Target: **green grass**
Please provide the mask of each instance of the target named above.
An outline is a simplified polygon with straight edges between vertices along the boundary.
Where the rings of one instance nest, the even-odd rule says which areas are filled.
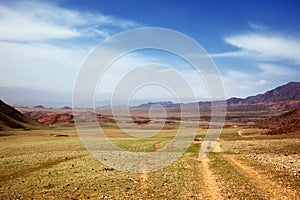
[[[196,184],[201,178],[201,173],[198,168],[198,161],[192,159],[197,158],[198,145],[192,145],[186,154],[178,160],[172,165],[153,173],[149,173],[146,188],[141,187],[142,182],[141,175],[122,172],[115,170],[106,170],[107,166],[103,165],[89,154],[82,144],[79,137],[56,137],[48,135],[55,133],[67,134],[68,130],[48,130],[41,135],[38,131],[16,132],[11,136],[0,137],[0,190],[1,198],[7,199],[11,198],[13,199],[22,198],[27,199],[31,198],[46,199],[53,198],[57,199],[66,198],[77,198],[81,199],[96,198],[131,199],[139,198],[142,196],[145,198],[166,198],[178,199],[194,197],[201,195],[201,184]],[[154,145],[158,143],[160,148],[170,140],[170,136],[164,137],[150,138],[142,142],[131,138],[124,138],[122,139],[110,138],[117,145],[128,150],[137,151],[154,151]],[[190,183],[195,183],[191,187]]]
[[[76,132],[74,128],[61,127],[56,129],[21,131],[10,131],[8,136],[0,137],[0,195],[1,199],[83,199],[208,199],[203,179],[205,175],[201,169],[201,164],[197,159],[200,143],[193,143],[182,156],[171,165],[145,175],[121,172],[104,165],[95,158],[86,150],[79,137],[76,137]],[[287,138],[275,139],[271,136],[260,136],[258,129],[250,129],[245,131],[246,135],[251,137],[244,139],[237,135],[238,128],[225,128],[221,136],[222,142],[221,146],[225,152],[221,153],[212,153],[207,157],[212,161],[208,164],[217,177],[217,183],[222,189],[223,198],[240,199],[268,199],[268,194],[263,191],[236,166],[226,158],[226,155],[234,156],[262,174],[269,177],[272,181],[295,190],[300,190],[299,179],[286,170],[280,170],[276,172],[272,164],[257,160],[252,156],[268,156],[272,157],[287,154],[292,154],[296,156],[300,153],[299,149],[300,143],[299,138]],[[124,150],[138,152],[150,152],[162,147],[175,137],[176,130],[164,130],[155,136],[148,138],[136,138],[130,137],[117,128],[106,127],[105,131],[111,142]],[[199,129],[196,136],[203,140],[207,131],[206,129]],[[54,137],[61,134],[70,137]],[[134,130],[136,134],[141,130]],[[91,127],[91,131],[96,130]],[[187,128],[186,131],[193,130]]]

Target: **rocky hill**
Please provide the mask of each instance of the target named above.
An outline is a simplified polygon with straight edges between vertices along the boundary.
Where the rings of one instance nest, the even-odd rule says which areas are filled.
[[[266,128],[271,130],[267,133],[270,134],[280,134],[293,132],[298,131],[300,131],[300,108],[298,108],[282,114],[260,122],[258,125],[261,128]]]
[[[24,115],[14,108],[8,105],[2,101],[0,99],[0,130],[15,129],[13,128],[26,129],[39,128],[46,127],[37,121],[29,117]]]
[[[72,112],[55,113],[51,112],[43,111],[32,111],[28,112],[24,112],[23,114],[32,118],[43,124],[47,125],[60,124],[68,125],[73,124],[73,116]]]

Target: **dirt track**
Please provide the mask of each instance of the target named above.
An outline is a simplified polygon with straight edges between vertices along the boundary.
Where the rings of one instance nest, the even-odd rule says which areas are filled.
[[[292,195],[294,198],[292,199],[297,199],[296,196],[296,192],[284,187],[282,187],[278,184],[274,182],[273,182],[267,177],[259,173],[255,170],[249,166],[235,158],[231,155],[225,155],[223,156],[231,162],[231,163],[235,165],[238,170],[242,170],[240,171],[248,178],[249,182],[253,182],[256,186],[264,191],[269,195],[271,199],[289,199]]]
[[[204,184],[206,189],[206,193],[210,200],[211,199],[215,200],[219,199],[223,199],[221,196],[221,190],[218,186],[218,184],[214,174],[210,168],[209,165],[210,160],[207,158],[205,158],[201,160],[201,168],[203,172],[204,176],[203,181]]]
[[[236,158],[236,155],[227,154],[221,152],[224,152],[221,146],[222,144],[220,140],[218,142],[212,151],[214,153],[218,153],[233,166],[231,170],[237,171],[241,174],[247,179],[249,183],[253,184],[259,190],[257,193],[263,191],[264,195],[267,199],[291,199],[296,200],[300,199],[299,194],[297,191],[287,188],[277,183],[270,180],[270,178],[265,175],[260,173],[250,166],[244,162]],[[201,169],[203,170],[204,178],[203,182],[207,190],[206,192],[209,199],[224,199],[226,195],[222,194],[222,181],[217,179],[217,177],[214,171],[210,166],[210,162],[213,162],[208,156],[201,161]],[[238,133],[241,137],[245,137],[242,134],[242,130],[239,130]],[[242,184],[240,187],[243,188]]]

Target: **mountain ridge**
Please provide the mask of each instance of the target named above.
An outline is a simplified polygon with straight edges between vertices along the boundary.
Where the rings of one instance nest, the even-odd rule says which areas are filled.
[[[26,129],[39,128],[44,127],[44,125],[29,117],[22,114],[21,112],[10,106],[1,100],[0,101],[0,130],[13,129],[19,128],[22,129]]]
[[[227,104],[231,105],[232,104],[249,104],[266,103],[282,101],[291,100],[300,100],[300,82],[289,82],[289,83],[277,87],[262,94],[259,94],[254,96],[250,96],[245,98],[241,98],[233,97],[227,100]]]
[[[238,105],[252,105],[265,104],[285,110],[292,109],[300,107],[300,82],[289,82],[289,83],[277,87],[264,93],[251,96],[244,98],[233,97],[226,100],[227,105],[231,106]],[[186,106],[194,106],[196,103],[200,106],[209,106],[211,103],[211,101],[202,101],[191,103],[184,104],[182,103],[174,103],[170,101],[163,102],[152,102],[141,104],[137,106],[133,106],[132,108],[149,108],[154,105],[159,105],[165,108],[177,108],[181,106],[181,105]]]

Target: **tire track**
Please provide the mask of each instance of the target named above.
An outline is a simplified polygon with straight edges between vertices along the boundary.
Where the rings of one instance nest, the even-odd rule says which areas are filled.
[[[222,195],[221,197],[221,190],[216,179],[213,171],[212,171],[209,166],[210,160],[207,156],[201,160],[200,166],[201,170],[203,173],[203,181],[205,189],[205,193],[206,193],[208,198],[214,200],[216,200],[223,199]],[[212,151],[213,152],[218,153],[223,152],[222,148],[221,147],[220,141],[218,141],[214,147]]]
[[[209,199],[216,200],[223,199],[223,197],[221,195],[221,191],[217,184],[214,174],[211,170],[209,166],[209,162],[210,162],[209,158],[205,157],[207,158],[202,159],[200,165],[201,163],[201,167],[203,174],[203,181],[205,188],[205,192],[209,198]]]
[[[148,177],[147,173],[142,173],[140,176],[140,186],[141,194],[143,197],[147,197],[148,195]]]
[[[240,137],[244,137],[243,134],[243,129],[239,129],[241,130],[238,130],[238,134]]]
[[[145,165],[142,163],[140,164],[141,172],[139,178],[140,176],[139,184],[140,194],[140,198],[141,197],[147,198],[148,196],[148,189],[149,179],[148,175],[146,171]]]
[[[237,134],[241,137],[245,138],[249,138],[250,137],[243,134],[244,133],[244,129],[239,129],[241,130],[238,130]]]
[[[300,198],[297,194],[297,191],[294,191],[290,189],[283,187],[272,181],[267,177],[261,174],[255,170],[251,167],[246,165],[232,156],[233,155],[223,155],[223,157],[229,161],[234,165],[240,170],[241,170],[248,179],[250,182],[254,183],[257,187],[262,189],[262,190],[267,192],[270,195],[271,199],[291,199],[296,200],[300,199]]]

